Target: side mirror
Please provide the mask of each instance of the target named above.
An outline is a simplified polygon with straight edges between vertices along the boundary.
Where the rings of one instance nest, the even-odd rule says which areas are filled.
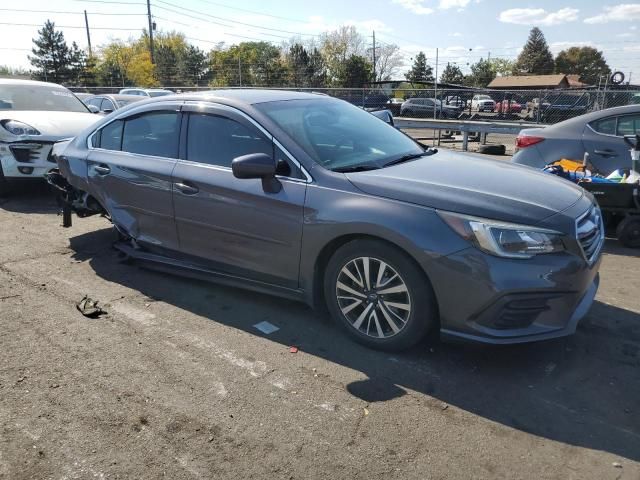
[[[87,109],[88,108],[90,112],[95,114],[99,113],[99,108],[94,105],[87,105]]]
[[[278,193],[282,188],[281,183],[275,178],[277,165],[273,157],[263,153],[256,153],[238,157],[233,160],[231,165],[234,176],[240,179],[261,179],[263,188],[267,193]]]

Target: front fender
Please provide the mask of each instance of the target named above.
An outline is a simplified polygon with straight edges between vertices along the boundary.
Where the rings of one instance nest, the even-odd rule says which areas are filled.
[[[308,189],[305,206],[300,267],[300,286],[304,290],[308,302],[312,304],[317,281],[315,273],[319,262],[331,257],[323,255],[325,247],[341,243],[336,241],[342,238],[347,239],[359,236],[378,238],[395,245],[404,251],[416,261],[429,277],[432,262],[437,258],[468,248],[469,244],[446,225],[432,208],[369,195],[357,192],[337,190],[310,185]]]

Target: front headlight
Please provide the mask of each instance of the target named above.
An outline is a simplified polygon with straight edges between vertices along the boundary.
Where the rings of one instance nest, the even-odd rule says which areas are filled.
[[[13,120],[4,120],[0,122],[0,123],[4,128],[12,134],[17,136],[30,135],[40,135],[40,132],[36,129],[25,123],[19,121]]]
[[[534,227],[503,222],[446,212],[438,211],[439,216],[455,231],[481,250],[493,255],[509,258],[530,258],[538,254],[546,254],[564,251],[565,247],[562,238],[563,234],[556,231]]]

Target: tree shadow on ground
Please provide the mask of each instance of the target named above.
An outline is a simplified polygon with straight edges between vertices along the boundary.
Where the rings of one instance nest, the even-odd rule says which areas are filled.
[[[384,402],[406,394],[407,390],[418,392],[505,426],[563,443],[612,453],[640,462],[640,314],[597,301],[573,337],[533,344],[504,347],[480,347],[427,341],[407,353],[389,354],[370,350],[353,343],[330,321],[301,304],[264,295],[155,272],[118,262],[118,256],[109,246],[116,239],[111,229],[106,228],[75,237],[70,240],[75,259],[88,261],[98,276],[198,315],[257,336],[264,336],[252,326],[262,320],[269,320],[281,329],[265,338],[286,347],[296,345],[305,352],[365,374],[368,378],[345,386],[351,394],[368,402]]]

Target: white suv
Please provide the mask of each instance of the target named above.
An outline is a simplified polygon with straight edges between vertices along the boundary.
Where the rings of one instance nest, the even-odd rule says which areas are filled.
[[[56,166],[55,162],[51,160],[50,155],[53,144],[57,141],[75,136],[101,118],[92,114],[84,104],[67,89],[57,84],[24,80],[0,79],[0,194],[6,194],[14,181],[21,179],[33,179],[44,180],[43,175]]]
[[[146,97],[155,97],[169,95],[175,94],[172,91],[164,89],[155,89],[133,88],[124,88],[119,91],[119,94],[128,95],[136,95]]]
[[[475,95],[472,99],[471,106],[472,110],[476,110],[480,112],[485,111],[494,112],[496,105],[495,101],[491,97],[487,95]]]

